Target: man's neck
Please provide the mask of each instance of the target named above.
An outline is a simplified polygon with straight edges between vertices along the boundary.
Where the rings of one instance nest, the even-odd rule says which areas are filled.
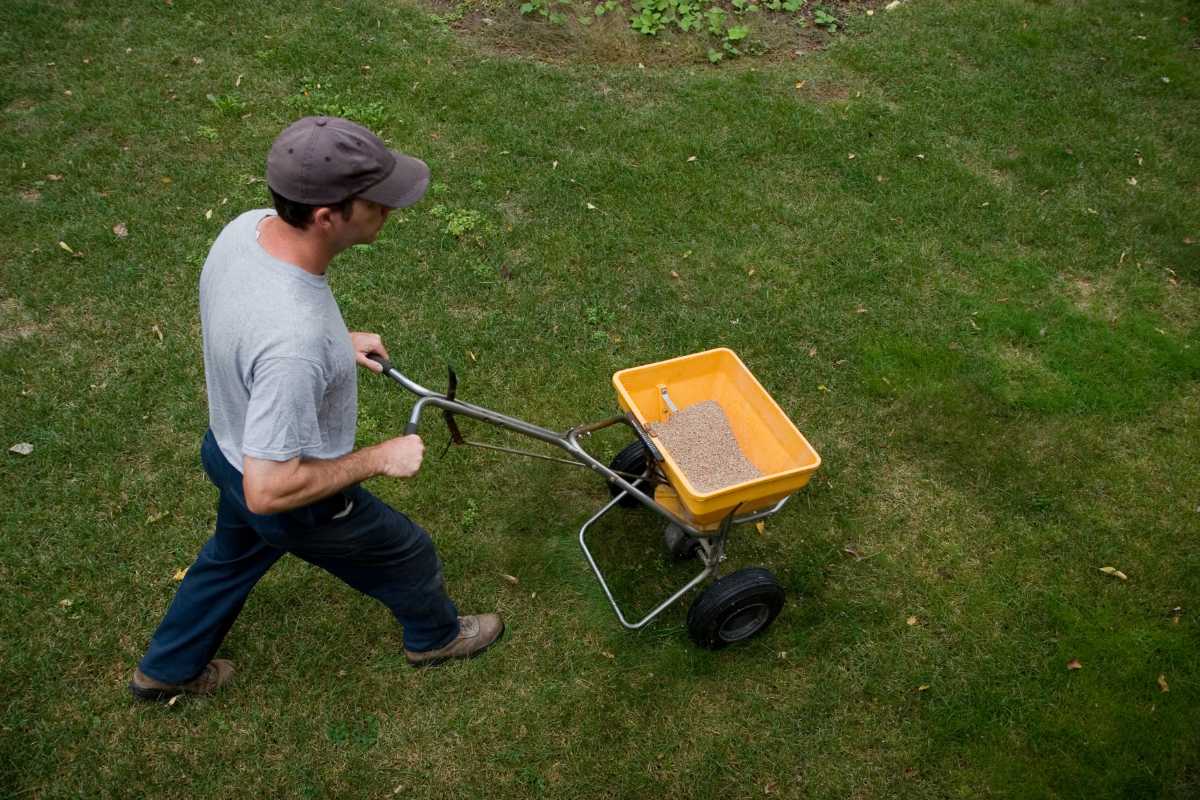
[[[258,228],[259,235],[258,242],[268,254],[277,259],[294,265],[305,271],[322,277],[335,253],[331,252],[324,241],[306,231],[293,227],[274,214],[264,218]]]

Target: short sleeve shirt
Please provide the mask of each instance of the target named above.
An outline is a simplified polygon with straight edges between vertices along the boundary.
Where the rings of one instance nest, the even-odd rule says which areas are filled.
[[[245,456],[281,462],[297,457],[330,459],[347,454],[354,446],[357,406],[355,355],[349,334],[325,277],[314,275],[268,254],[257,241],[257,226],[273,211],[264,208],[240,215],[221,232],[208,255],[200,280],[200,306],[210,426],[224,456],[240,471]]]

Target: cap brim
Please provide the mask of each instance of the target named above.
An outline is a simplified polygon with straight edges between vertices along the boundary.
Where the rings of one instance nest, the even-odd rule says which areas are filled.
[[[391,150],[396,160],[393,170],[387,177],[378,183],[359,193],[360,197],[394,209],[407,207],[419,201],[427,191],[430,178],[430,169],[422,160]]]

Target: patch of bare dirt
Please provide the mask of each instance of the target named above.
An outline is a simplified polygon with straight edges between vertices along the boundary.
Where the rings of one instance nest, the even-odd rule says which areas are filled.
[[[517,2],[501,0],[410,0],[441,19],[466,42],[484,53],[530,59],[553,64],[600,64],[656,66],[709,65],[709,48],[721,49],[720,39],[702,30],[683,33],[673,25],[650,37],[630,28],[631,8],[626,0],[620,12],[614,11],[597,18],[594,13],[597,3],[590,1],[555,8],[565,15],[562,23],[552,23],[536,13],[520,15]],[[789,62],[813,51],[822,50],[838,37],[845,35],[846,20],[882,9],[888,0],[832,0],[822,3],[808,2],[797,14],[765,11],[737,14],[728,0],[703,5],[704,9],[717,5],[729,12],[725,25],[746,25],[752,30],[742,49],[748,54],[722,62],[723,67]],[[817,25],[814,14],[818,7],[838,18],[836,31]],[[840,100],[848,98],[849,89],[815,95],[817,100]]]
[[[15,342],[27,340],[43,332],[42,330],[22,303],[14,298],[0,299],[0,344],[9,344]]]

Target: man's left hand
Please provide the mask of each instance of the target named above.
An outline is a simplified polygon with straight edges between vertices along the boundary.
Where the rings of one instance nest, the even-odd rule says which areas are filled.
[[[377,373],[382,373],[382,367],[379,363],[368,358],[368,354],[376,353],[387,358],[388,354],[379,335],[365,332],[349,332],[355,352],[355,359],[357,364]]]

